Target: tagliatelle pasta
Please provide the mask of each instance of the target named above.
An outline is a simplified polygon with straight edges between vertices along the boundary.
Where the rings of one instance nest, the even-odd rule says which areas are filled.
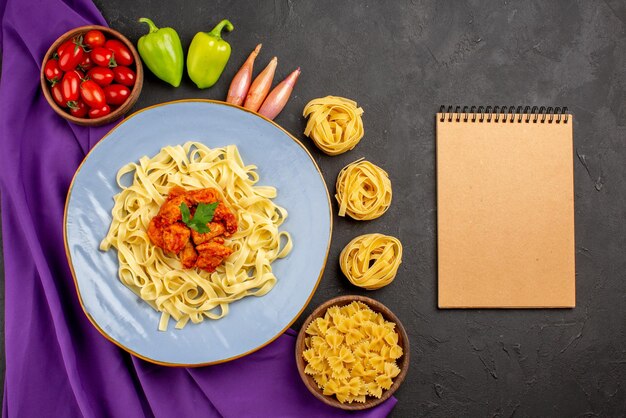
[[[402,244],[397,238],[376,233],[358,236],[345,246],[340,255],[340,269],[352,284],[370,290],[378,289],[391,283],[394,279],[402,260]]]
[[[113,247],[118,250],[119,280],[160,313],[159,330],[166,330],[170,317],[177,321],[176,328],[183,328],[188,321],[198,323],[207,318],[217,319],[229,314],[229,303],[248,296],[262,296],[272,289],[277,280],[270,265],[275,259],[284,257],[291,251],[292,241],[288,232],[278,230],[287,216],[287,211],[271,201],[277,195],[276,188],[256,185],[259,179],[255,165],[245,165],[235,145],[211,149],[198,142],[188,142],[183,145],[165,147],[153,157],[142,157],[139,162],[125,165],[117,172],[117,182],[122,191],[114,197],[113,217],[109,231],[101,243],[100,249],[106,251]],[[212,273],[197,269],[185,269],[176,255],[167,254],[160,248],[152,244],[146,232],[150,222],[165,200],[170,189],[175,186],[191,189],[214,188],[221,192],[224,203],[236,214],[239,227],[236,233],[226,240],[226,245],[235,251]],[[132,177],[132,183],[127,187],[122,180],[128,175]]]
[[[346,166],[340,171],[336,183],[336,192],[335,197],[339,205],[339,217],[347,214],[355,220],[371,220],[382,216],[388,209],[392,200],[392,191],[391,182],[386,171],[367,160],[360,159]]]
[[[304,133],[311,138],[320,150],[331,156],[337,155],[353,149],[359,142],[364,134],[363,124],[361,116],[364,112],[362,108],[358,107],[355,101],[340,97],[331,96],[311,100],[304,108],[303,116],[309,118]]]
[[[403,355],[402,347],[398,344],[399,336],[395,329],[395,323],[386,321],[381,314],[375,312],[365,304],[360,302],[353,302],[342,307],[332,306],[320,317],[311,322],[306,329],[305,349],[302,355],[306,363],[304,372],[312,376],[325,396],[335,396],[341,403],[365,402],[368,396],[380,398],[383,392],[392,386],[394,378],[400,374],[400,369],[395,361]]]

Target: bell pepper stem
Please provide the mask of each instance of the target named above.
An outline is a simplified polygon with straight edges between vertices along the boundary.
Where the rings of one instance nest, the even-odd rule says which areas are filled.
[[[209,35],[213,36],[219,39],[221,39],[221,33],[224,29],[229,32],[233,30],[234,28],[233,24],[228,20],[224,19],[218,23],[209,33]]]
[[[149,33],[154,33],[158,31],[159,29],[154,23],[151,19],[147,18],[140,18],[138,21],[141,23],[147,23],[149,26]]]

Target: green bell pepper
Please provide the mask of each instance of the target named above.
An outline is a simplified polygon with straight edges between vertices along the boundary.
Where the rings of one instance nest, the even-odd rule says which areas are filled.
[[[223,29],[231,32],[234,28],[230,21],[224,19],[210,32],[200,32],[195,35],[189,47],[187,59],[187,72],[192,81],[201,89],[211,87],[217,82],[229,59],[231,52],[231,48],[229,44],[221,38],[221,33]]]
[[[149,25],[150,32],[142,37],[138,40],[138,51],[143,61],[150,70],[159,78],[175,87],[179,86],[182,78],[184,61],[182,46],[180,39],[176,31],[172,28],[158,28],[149,18],[142,18],[138,21]]]

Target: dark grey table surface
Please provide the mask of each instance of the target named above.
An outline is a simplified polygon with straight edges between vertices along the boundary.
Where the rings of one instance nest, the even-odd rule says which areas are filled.
[[[626,3],[620,0],[539,2],[493,1],[429,2],[347,2],[152,1],[95,0],[109,24],[135,42],[146,29],[135,22],[141,16],[152,17],[158,25],[176,27],[186,48],[195,32],[212,28],[222,17],[231,19],[236,29],[226,36],[234,51],[220,83],[209,90],[197,90],[187,77],[180,88],[172,89],[149,74],[135,109],[179,98],[224,99],[230,78],[257,43],[264,43],[257,71],[275,54],[279,59],[277,78],[281,79],[295,67],[302,66],[302,75],[291,101],[276,121],[303,141],[319,164],[332,194],[337,173],[346,164],[362,156],[388,170],[394,187],[394,201],[388,213],[378,220],[362,223],[336,217],[328,265],[316,295],[295,326],[317,305],[334,296],[353,293],[365,294],[381,301],[395,312],[406,326],[411,341],[411,367],[406,380],[399,390],[393,416],[559,417],[626,416],[626,166]],[[577,308],[569,310],[437,310],[437,284],[435,154],[434,114],[440,105],[527,105],[568,106],[574,115]],[[365,137],[353,151],[333,158],[320,153],[302,133],[305,123],[300,113],[310,99],[331,94],[354,99],[364,108]],[[380,232],[398,236],[405,246],[404,260],[394,283],[376,292],[363,292],[350,285],[338,269],[338,253],[356,234]]]

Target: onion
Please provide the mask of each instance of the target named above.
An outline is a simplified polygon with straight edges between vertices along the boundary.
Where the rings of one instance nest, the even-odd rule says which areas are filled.
[[[266,98],[258,113],[272,120],[280,113],[286,104],[291,94],[299,76],[301,73],[300,67],[299,67],[294,71],[273,89]]]
[[[255,112],[260,108],[270,89],[275,71],[277,66],[277,59],[275,56],[267,66],[255,79],[249,89],[244,105],[244,107]]]
[[[253,66],[255,60],[260,51],[262,44],[258,44],[241,67],[232,80],[228,93],[226,101],[236,105],[242,105],[245,99],[252,80]]]

